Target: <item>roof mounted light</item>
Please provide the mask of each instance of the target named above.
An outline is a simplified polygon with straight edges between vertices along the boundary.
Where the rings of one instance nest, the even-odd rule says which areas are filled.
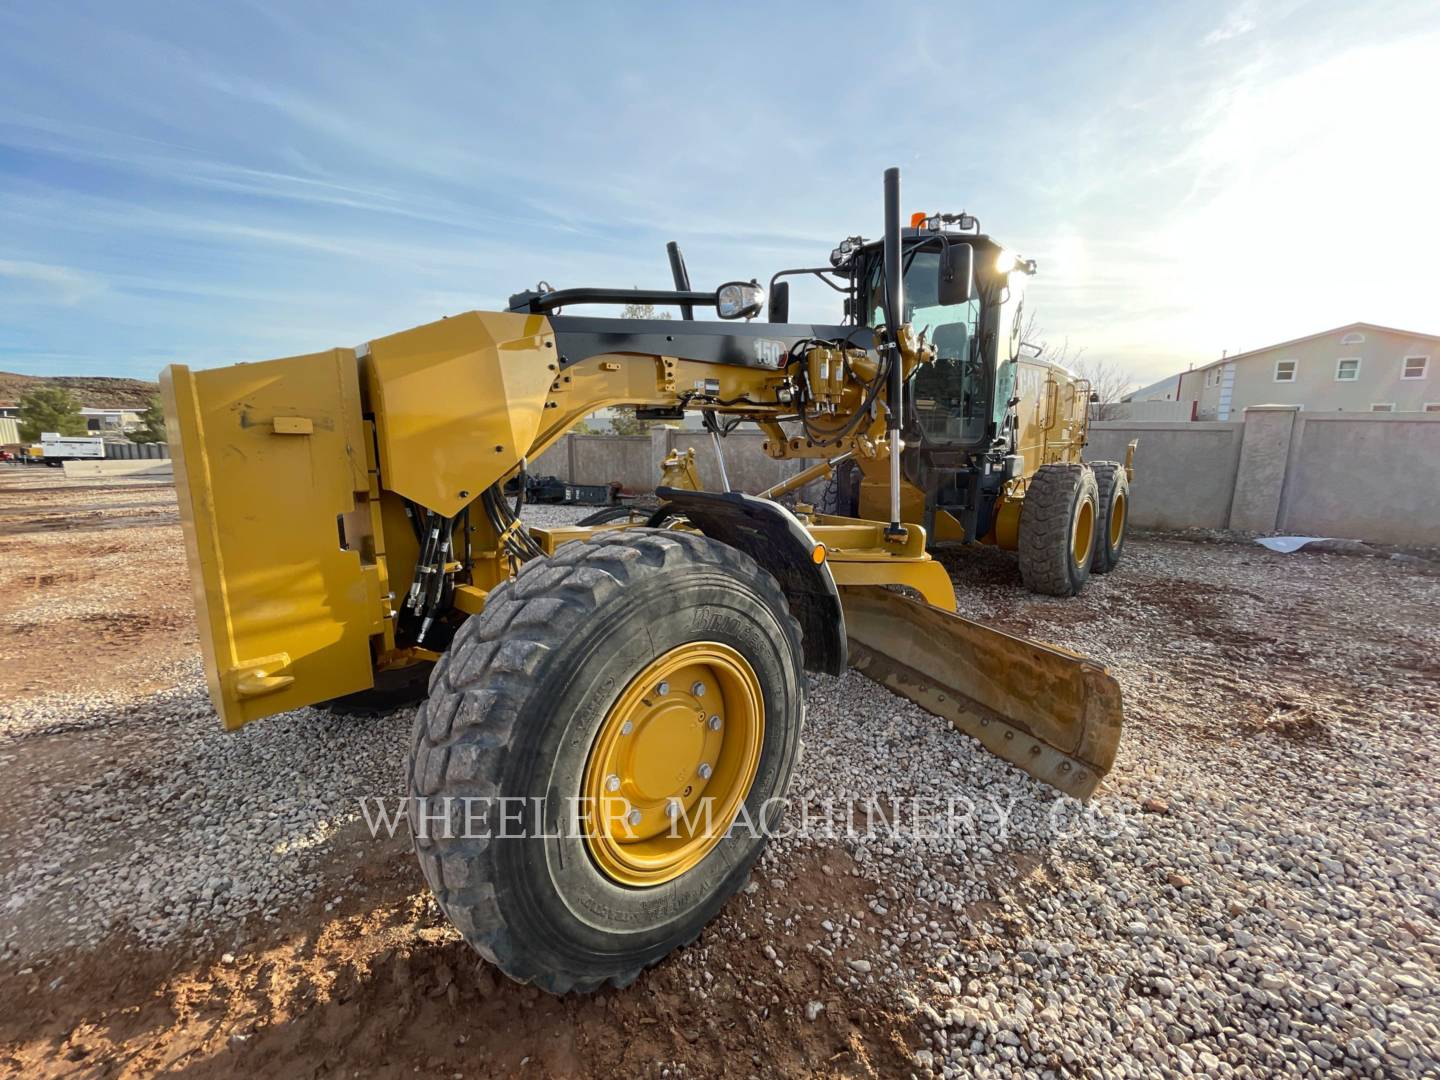
[[[997,254],[994,271],[1003,276],[1013,272],[1022,272],[1029,276],[1034,276],[1037,271],[1037,262],[1032,259],[1022,259],[1006,249],[1000,249]]]
[[[935,232],[944,230],[948,226],[954,226],[958,231],[965,232],[978,231],[978,219],[967,213],[942,213],[928,214],[924,212],[914,212],[911,219],[911,229]]]
[[[853,236],[845,239],[831,252],[830,257],[831,265],[838,268],[850,261],[853,256],[865,243],[863,237]]]

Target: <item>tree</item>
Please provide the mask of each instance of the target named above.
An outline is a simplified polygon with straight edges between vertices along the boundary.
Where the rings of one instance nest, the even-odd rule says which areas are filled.
[[[1075,350],[1072,355],[1070,340],[1066,337],[1059,346],[1052,345],[1046,337],[1044,329],[1039,326],[1036,312],[1032,309],[1027,315],[1021,334],[1022,342],[1039,350],[1037,358],[1071,368],[1080,363],[1085,351],[1083,346]]]
[[[68,436],[84,436],[87,432],[86,422],[80,414],[80,406],[65,388],[41,385],[21,395],[19,403],[19,429],[21,440],[29,442],[38,441],[43,433],[52,432]]]
[[[1085,359],[1085,347],[1072,351],[1068,336],[1057,348],[1046,339],[1044,330],[1038,325],[1036,313],[1032,310],[1026,319],[1022,332],[1022,341],[1039,349],[1039,358],[1061,365],[1088,382],[1099,406],[1095,411],[1097,419],[1110,419],[1115,411],[1112,407],[1137,384],[1130,373],[1117,367],[1106,361]]]
[[[142,429],[129,434],[127,438],[136,443],[156,443],[165,442],[167,437],[164,412],[159,398],[155,396],[141,414]]]
[[[631,303],[624,306],[620,317],[630,319],[671,319],[669,311],[657,313],[654,304]]]
[[[616,435],[640,435],[648,433],[653,422],[637,418],[634,407],[620,406],[615,409],[615,414],[610,421],[612,430]],[[668,312],[657,313],[653,304],[632,303],[624,306],[620,317],[630,319],[667,319],[672,318]]]
[[[1093,398],[1098,404],[1096,419],[1104,420],[1115,418],[1112,414],[1118,411],[1112,407],[1119,402],[1125,394],[1135,387],[1136,383],[1128,371],[1124,371],[1104,360],[1077,360],[1073,365],[1074,372],[1080,377],[1089,381]]]
[[[634,408],[630,406],[620,406],[615,408],[614,414],[610,420],[612,432],[617,435],[643,435],[649,432],[654,422],[638,418]]]

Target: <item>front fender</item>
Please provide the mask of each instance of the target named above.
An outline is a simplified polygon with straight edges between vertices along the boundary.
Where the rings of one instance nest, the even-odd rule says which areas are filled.
[[[827,564],[812,559],[816,543],[798,519],[781,504],[742,493],[703,492],[661,487],[655,493],[706,535],[743,551],[776,578],[802,631],[806,670],[839,676],[849,661],[845,625],[838,589]]]

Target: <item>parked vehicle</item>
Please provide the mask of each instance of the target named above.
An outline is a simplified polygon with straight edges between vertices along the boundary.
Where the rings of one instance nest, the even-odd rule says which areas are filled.
[[[44,463],[53,467],[59,467],[67,460],[86,460],[105,459],[104,439],[98,437],[77,437],[63,436],[57,433],[42,433],[40,449]]]

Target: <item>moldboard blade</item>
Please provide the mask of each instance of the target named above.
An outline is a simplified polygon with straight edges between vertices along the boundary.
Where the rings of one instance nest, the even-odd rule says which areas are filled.
[[[1122,706],[1119,686],[1102,665],[1064,649],[1011,635],[881,588],[845,588],[841,589],[852,667],[973,736],[993,753],[1062,792],[1084,799],[1090,795],[1114,762],[1122,725]]]

